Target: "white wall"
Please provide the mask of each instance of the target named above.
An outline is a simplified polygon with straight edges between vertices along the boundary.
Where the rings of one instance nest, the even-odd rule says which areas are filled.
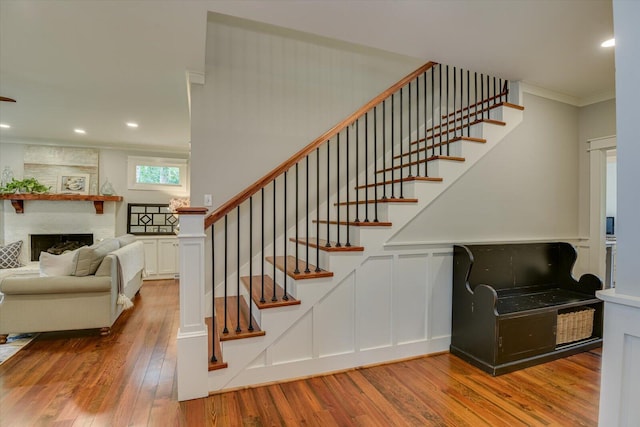
[[[107,177],[112,184],[117,194],[124,197],[123,202],[116,203],[116,226],[115,235],[126,234],[127,214],[127,203],[168,203],[173,196],[185,196],[167,191],[143,190],[127,190],[127,156],[132,155],[137,156],[168,157],[175,156],[186,159],[187,154],[170,154],[154,151],[141,152],[137,151],[129,151],[96,147],[100,148],[99,173],[99,182],[101,187]],[[7,165],[11,167],[16,178],[23,178],[23,159],[25,145],[21,144],[0,143],[0,169]],[[5,225],[3,221],[4,215],[0,215],[0,242],[4,242],[5,235],[4,231]],[[9,201],[3,201],[3,210],[12,209]]]
[[[468,171],[464,177],[445,192],[393,238],[390,242],[467,242],[540,239],[574,239],[578,232],[578,160],[576,155],[578,140],[578,109],[569,105],[524,93],[524,121],[512,132],[489,154]]]
[[[214,209],[258,179],[376,95],[426,61],[409,58],[257,23],[211,14],[208,25],[205,86],[192,88],[192,204],[201,206],[204,193],[213,194]]]
[[[589,195],[590,191],[589,185],[590,167],[590,161],[588,151],[588,141],[594,139],[616,135],[616,100],[612,99],[580,108],[578,118],[578,126],[579,142],[578,146],[579,172],[579,235],[585,238],[589,238],[589,223],[590,199]]]

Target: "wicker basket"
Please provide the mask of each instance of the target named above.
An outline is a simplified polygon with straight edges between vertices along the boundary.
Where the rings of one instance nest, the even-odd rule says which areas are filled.
[[[564,344],[589,338],[592,334],[593,330],[593,321],[595,309],[588,307],[578,307],[573,311],[557,315],[557,326],[556,345]]]

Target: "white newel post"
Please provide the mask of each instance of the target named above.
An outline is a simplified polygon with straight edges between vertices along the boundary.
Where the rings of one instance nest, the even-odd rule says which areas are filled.
[[[204,220],[207,208],[190,207],[177,209],[180,216],[179,246],[180,274],[180,323],[177,338],[177,366],[178,400],[182,401],[197,398],[207,397],[208,393],[208,333],[205,321],[205,239]]]

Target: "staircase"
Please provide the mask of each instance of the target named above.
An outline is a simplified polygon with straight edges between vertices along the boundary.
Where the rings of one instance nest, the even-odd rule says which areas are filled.
[[[381,331],[380,345],[359,342],[351,351],[349,341],[359,341],[352,331],[341,332],[340,322],[321,325],[319,319],[331,319],[331,313],[349,313],[335,304],[361,296],[373,307],[385,296],[369,292],[359,293],[354,290],[356,278],[368,277],[367,263],[373,259],[385,259],[385,243],[466,172],[522,121],[523,107],[509,103],[509,81],[429,62],[397,83],[311,143],[263,178],[223,205],[205,219],[205,228],[211,230],[213,284],[208,295],[209,367],[208,390],[215,391],[393,360],[448,348],[444,340],[435,347],[389,341]],[[384,323],[375,323],[389,316],[384,311],[369,316],[361,309],[352,321],[362,329],[379,327],[380,331],[386,330]],[[336,339],[345,343],[345,350],[331,351],[325,342]],[[372,319],[372,325],[357,323],[366,318]]]

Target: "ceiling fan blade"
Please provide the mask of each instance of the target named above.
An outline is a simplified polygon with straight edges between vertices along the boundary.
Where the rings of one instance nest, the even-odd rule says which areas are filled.
[[[11,102],[16,102],[16,100],[14,99],[2,96],[0,96],[0,101]]]

